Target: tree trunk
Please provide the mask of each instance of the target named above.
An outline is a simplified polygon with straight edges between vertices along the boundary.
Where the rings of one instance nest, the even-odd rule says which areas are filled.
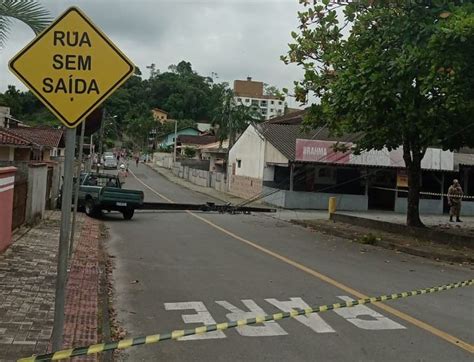
[[[421,161],[424,155],[425,151],[420,151],[418,147],[405,143],[404,142],[403,151],[403,156],[407,170],[408,182],[407,216],[407,226],[416,227],[424,227],[424,225],[421,221],[419,213],[419,207],[421,183]]]
[[[423,227],[424,225],[421,221],[419,213],[420,187],[421,188],[420,182],[421,178],[421,159],[417,162],[413,162],[410,166],[407,167],[408,183],[409,192],[408,190],[407,210],[407,225],[414,227]]]

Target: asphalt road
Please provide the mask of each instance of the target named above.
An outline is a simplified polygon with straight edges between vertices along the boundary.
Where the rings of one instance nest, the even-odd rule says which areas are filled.
[[[265,215],[230,215],[207,213],[169,212],[144,212],[137,212],[132,221],[124,221],[120,214],[109,214],[105,218],[110,234],[108,249],[114,260],[115,305],[121,325],[134,337],[243,318],[294,308],[340,302],[345,298],[357,298],[363,295],[373,296],[433,286],[474,278],[472,269],[433,262],[420,258],[360,244],[311,231]],[[292,319],[212,333],[193,340],[171,341],[130,348],[122,353],[121,358],[130,361],[350,361],[472,361],[474,357],[474,287],[459,289],[388,302],[381,306],[369,305]],[[136,177],[128,176],[126,187],[144,190],[147,201],[201,202],[210,201],[208,197],[173,184],[144,165],[131,168]]]

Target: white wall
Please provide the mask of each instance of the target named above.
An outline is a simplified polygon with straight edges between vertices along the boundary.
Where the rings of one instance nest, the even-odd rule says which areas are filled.
[[[235,162],[235,174],[238,176],[245,176],[259,179],[263,179],[264,160],[265,150],[265,142],[252,125],[249,125],[248,127],[240,137],[229,152],[229,166],[231,167]],[[237,160],[241,160],[241,166],[239,169]]]
[[[271,118],[283,115],[285,110],[286,102],[276,99],[256,98],[241,96],[235,96],[234,99],[235,103],[240,105],[241,104],[249,107],[252,106],[252,100],[257,101],[258,103],[257,107],[259,111],[262,115],[267,120]],[[266,102],[266,106],[262,105],[262,101]]]
[[[287,165],[288,165],[288,159],[270,143],[267,140],[265,150],[265,163],[281,164],[282,166]]]
[[[386,148],[379,150],[372,150],[365,152],[363,152],[359,155],[349,154],[349,164],[369,165],[386,166],[401,167],[405,167],[405,163],[403,159],[403,147],[399,147],[389,152]],[[451,151],[444,151],[440,149],[428,148],[422,160],[421,165],[422,169],[445,170],[454,171],[454,153]]]
[[[263,181],[274,181],[275,166],[271,165],[265,165],[263,172]]]
[[[46,164],[30,164],[28,171],[28,192],[26,212],[26,223],[33,224],[39,219],[42,219],[44,215],[46,203],[47,172],[48,169]]]

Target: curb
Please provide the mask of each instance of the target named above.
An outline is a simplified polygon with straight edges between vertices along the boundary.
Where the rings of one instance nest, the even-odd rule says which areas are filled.
[[[465,247],[467,248],[474,249],[474,243],[472,237],[470,237],[444,232],[440,230],[433,230],[429,228],[419,228],[377,220],[368,219],[350,215],[334,213],[330,215],[330,219],[337,222],[341,222],[357,226],[373,228],[384,232],[400,234],[407,234],[430,242],[434,241],[451,246]]]
[[[383,240],[379,240],[376,244],[370,246],[383,248],[402,252],[408,254],[436,260],[458,263],[469,263],[474,264],[474,258],[462,256],[454,256],[441,253],[424,251],[416,248],[412,248],[392,242]],[[292,224],[312,229],[319,232],[322,232],[346,239],[351,237],[343,231],[322,225],[318,225],[318,228],[304,220],[289,220]]]

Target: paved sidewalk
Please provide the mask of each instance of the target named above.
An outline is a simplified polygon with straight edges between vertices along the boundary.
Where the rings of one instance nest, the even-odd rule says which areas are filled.
[[[60,220],[60,212],[54,211],[48,213],[45,219],[34,228],[21,230],[14,236],[14,243],[0,257],[0,361],[12,361],[18,358],[48,352],[53,324],[55,288]],[[97,339],[97,317],[97,259],[99,222],[78,214],[78,222],[76,238],[76,249],[71,263],[66,295],[66,306],[65,345],[95,343]]]
[[[67,287],[65,311],[65,318],[63,348],[69,348],[83,346],[94,344],[99,342],[98,327],[99,305],[99,247],[100,225],[97,220],[85,217],[80,237],[77,244],[70,269]],[[80,361],[94,361],[98,360],[96,356],[90,356],[86,357],[82,357]]]

